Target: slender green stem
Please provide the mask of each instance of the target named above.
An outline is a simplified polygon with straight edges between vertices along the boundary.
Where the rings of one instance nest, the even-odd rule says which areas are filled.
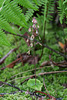
[[[44,17],[43,30],[43,44],[45,40],[45,33],[47,20],[48,8],[48,2],[47,0],[45,5],[44,12]]]

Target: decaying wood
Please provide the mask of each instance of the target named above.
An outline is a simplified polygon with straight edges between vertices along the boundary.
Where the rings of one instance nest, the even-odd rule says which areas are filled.
[[[56,62],[58,63],[54,62],[51,58],[51,54],[49,57],[49,58],[53,65],[55,65],[59,67],[64,67],[62,68],[67,67],[67,61]]]
[[[22,59],[24,64],[26,63],[31,64],[37,64],[38,60],[38,56],[33,56],[26,53],[23,53],[23,55],[22,53],[20,57],[20,55],[16,56],[19,57],[11,63],[5,67],[1,68],[0,70],[2,70],[6,68],[13,68],[16,64],[17,63],[22,62]],[[35,59],[35,63],[34,61]]]
[[[51,65],[50,62],[51,61],[44,61],[40,66],[40,67],[47,66]]]

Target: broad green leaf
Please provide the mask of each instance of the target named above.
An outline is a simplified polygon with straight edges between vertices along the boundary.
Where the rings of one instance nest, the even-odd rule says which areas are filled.
[[[43,85],[37,78],[36,81],[36,85],[35,83],[35,79],[29,79],[27,83],[28,86],[33,89],[38,90],[40,91]]]

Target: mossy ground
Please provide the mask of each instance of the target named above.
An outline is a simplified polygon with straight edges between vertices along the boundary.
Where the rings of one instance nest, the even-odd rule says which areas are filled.
[[[26,79],[27,77],[28,76],[33,75],[35,72],[35,71],[28,71],[34,69],[35,67],[34,65],[30,65],[26,63],[23,67],[22,64],[23,63],[17,63],[14,67],[14,68],[10,69],[12,68],[7,68],[2,71],[0,71],[0,81],[6,81],[8,83],[13,84],[20,88],[20,89],[25,91],[30,90],[28,91],[33,92],[35,91],[27,86],[27,81],[21,85],[20,83]],[[45,83],[46,87],[50,94],[51,95],[57,98],[63,98],[63,100],[67,100],[67,88],[64,87],[63,84],[67,84],[67,73],[56,73],[58,74],[54,74],[46,75],[38,76],[37,79],[41,81],[42,84],[43,82],[43,78],[45,79]],[[28,47],[23,38],[18,37],[15,37],[11,35],[7,35],[7,37],[9,41],[11,44],[11,46],[9,47],[5,46],[1,46],[0,51],[0,56],[1,58],[8,53],[11,49],[16,47],[17,46],[21,45],[17,51],[12,53],[12,54],[9,55],[9,56],[1,66],[0,64],[0,68],[5,66],[9,64],[14,60],[16,59],[17,54],[26,52],[29,50]],[[65,59],[61,56],[51,51],[46,48],[44,48],[44,52],[42,57],[38,64],[37,63],[36,68],[39,68],[42,62],[47,61],[49,61],[49,55],[52,54],[52,58],[55,62],[59,62],[64,60]],[[29,95],[24,94],[26,93],[15,93],[17,94],[12,94],[4,95],[4,97],[0,97],[0,100],[32,100],[32,97]],[[54,30],[51,30],[49,34],[49,29],[46,33],[46,37],[47,41],[50,41],[46,43],[48,44],[48,45],[54,49],[60,52],[59,46],[57,42],[56,44],[56,40],[55,37],[53,33],[54,33]],[[48,68],[48,66],[44,66],[43,68],[36,70],[36,73],[36,74],[45,72],[56,71],[60,70],[64,70],[67,68],[60,68],[57,66],[52,66],[54,67],[49,66]],[[10,93],[14,91],[17,91],[17,89],[10,87],[6,85],[2,85],[4,86],[0,87],[0,93]],[[41,91],[46,92],[45,87],[44,89],[44,84],[41,90]],[[41,50],[37,50],[39,51],[36,51],[36,54],[41,54]],[[59,33],[58,35],[60,36],[61,29],[57,32]],[[13,76],[16,75],[14,78],[13,82],[11,78]],[[60,37],[60,39],[64,40],[64,37]],[[23,73],[18,75],[15,74],[21,73],[22,71]],[[20,77],[24,77],[25,78],[20,78]],[[14,39],[16,38],[16,40]],[[25,72],[26,71],[28,72]]]

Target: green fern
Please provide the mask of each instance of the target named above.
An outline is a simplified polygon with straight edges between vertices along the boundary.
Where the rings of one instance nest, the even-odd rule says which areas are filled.
[[[33,16],[34,10],[30,9],[27,10],[29,11],[26,11],[25,17],[27,22],[32,16]]]
[[[66,20],[67,18],[67,0],[65,0],[63,3],[63,5],[65,9],[64,14],[65,12]],[[66,23],[67,25],[67,20]]]
[[[25,17],[24,14],[22,13],[22,9],[21,9],[19,5],[18,7],[18,2],[20,5],[24,5],[23,6],[28,8],[29,6],[30,9],[36,9],[36,7],[32,6],[35,4],[33,4],[28,0],[24,1],[26,2],[19,0],[21,1],[13,0],[14,1],[8,0],[1,0],[1,4],[0,13],[0,29],[2,29],[12,33],[15,34],[15,33],[10,24],[8,23],[14,23],[12,24],[18,25],[22,27],[27,27],[27,22],[25,21],[28,21],[29,17],[28,16],[30,15],[27,15],[27,12]],[[4,34],[3,31],[0,32],[2,35],[2,37],[4,40],[3,35]],[[30,13],[31,17],[34,11],[32,10],[31,10],[32,12]],[[4,43],[6,42],[7,43],[5,40]]]
[[[50,14],[54,12],[54,4],[53,0],[45,0],[45,2],[43,4],[43,9],[42,14],[44,15],[43,20],[43,32],[45,38],[46,25],[51,19],[52,21],[52,16]]]
[[[13,9],[11,8],[15,6],[12,5],[11,7],[11,3],[7,3],[2,9],[0,13],[7,21],[21,26],[25,26],[21,19],[18,17],[16,13],[14,13]],[[18,15],[20,14],[18,12],[17,11]],[[24,16],[23,20],[25,18]],[[17,10],[17,7],[16,8]],[[20,15],[20,16],[21,16],[22,15]]]
[[[64,17],[66,16],[67,19],[67,0],[61,2],[61,0],[59,0],[58,3],[59,5],[58,10],[60,18],[60,22],[62,25]]]
[[[15,34],[15,33],[10,25],[6,20],[1,17],[3,16],[0,16],[0,29],[2,29]]]
[[[14,14],[20,18],[21,23],[23,23],[27,25],[24,14],[22,13],[22,9],[19,7],[15,1],[11,1],[13,2],[9,3],[9,6],[14,13]]]
[[[44,31],[46,27],[46,25],[49,21],[53,19],[51,15],[52,12],[53,14],[54,10],[54,1],[52,0],[0,0],[0,29],[1,29],[5,30],[14,34],[16,34],[12,28],[13,27],[9,24],[19,25],[18,26],[27,28],[27,23],[32,16],[33,16],[35,10],[36,11],[38,10],[41,5],[43,8],[42,14],[43,18],[42,21],[43,19],[43,28],[42,30]],[[67,0],[66,0],[63,2],[61,2],[61,0],[58,1],[59,6],[58,9],[59,9],[60,21],[62,24],[62,21],[65,15],[67,16],[67,5],[66,7]],[[26,11],[24,16],[23,9],[24,8],[28,9]]]
[[[0,29],[0,46],[4,45],[9,46],[10,46],[10,43],[8,41],[6,36],[4,32]]]
[[[0,0],[0,7],[2,7],[3,1],[5,0]]]
[[[52,16],[50,14],[54,13],[54,4],[53,0],[45,0],[43,12],[42,12],[44,15],[44,20],[48,21],[47,22],[51,20],[52,20]]]
[[[15,1],[21,5],[21,6],[32,9],[37,10],[37,9],[34,4],[33,4],[28,0],[13,0]]]
[[[37,6],[38,4],[37,0],[33,0],[33,1]]]

